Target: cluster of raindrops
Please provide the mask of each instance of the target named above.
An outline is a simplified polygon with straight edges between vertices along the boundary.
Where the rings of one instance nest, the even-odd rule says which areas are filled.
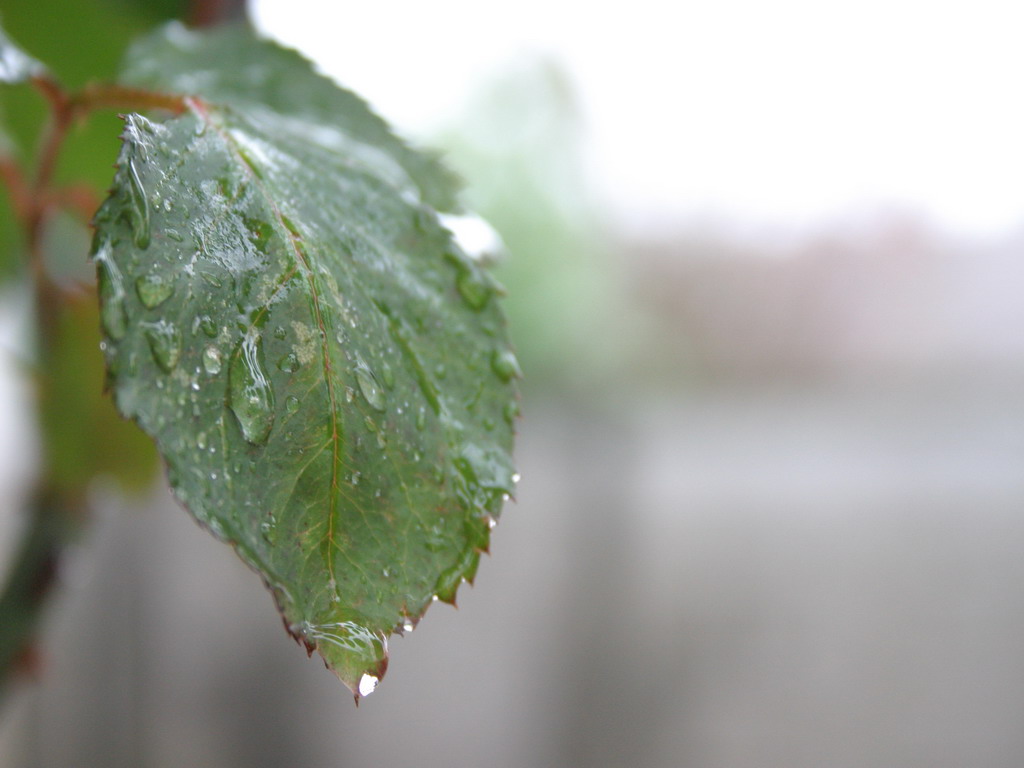
[[[519,415],[518,400],[483,408],[484,378],[508,384],[523,375],[514,353],[499,341],[502,324],[492,299],[503,292],[481,263],[461,253],[448,259],[454,266],[454,293],[446,290],[450,306],[488,335],[487,344],[462,357],[417,355],[418,344],[429,343],[444,326],[439,313],[377,304],[387,318],[392,337],[384,347],[356,343],[359,332],[345,305],[335,311],[345,328],[335,334],[335,325],[292,322],[294,345],[280,345],[290,335],[284,326],[250,323],[232,335],[205,313],[180,321],[198,337],[193,377],[182,363],[183,337],[175,322],[155,311],[192,290],[184,281],[196,277],[221,290],[220,277],[229,282],[242,314],[269,300],[271,284],[252,271],[246,276],[214,277],[192,261],[183,274],[151,268],[136,277],[134,268],[114,263],[110,240],[100,240],[94,256],[99,272],[103,327],[112,343],[124,339],[130,327],[125,302],[148,311],[137,324],[154,363],[166,375],[156,388],[193,401],[193,415],[202,421],[195,393],[212,388],[210,378],[226,374],[226,398],[204,396],[230,420],[224,405],[234,416],[251,456],[261,454],[253,448],[266,445],[275,427],[275,391],[267,368],[302,378],[316,374],[313,362],[334,340],[349,363],[342,385],[346,404],[356,403],[346,417],[361,420],[367,445],[400,453],[419,464],[422,450],[431,467],[415,469],[416,477],[454,494],[469,517],[447,516],[422,526],[423,544],[437,561],[452,560],[433,583],[433,598],[453,602],[458,585],[472,577],[504,500],[508,499],[518,478],[494,434],[479,435],[477,442],[469,441],[470,419],[492,434],[502,419],[510,426]],[[301,622],[291,628],[316,646],[346,683],[364,697],[374,690],[387,664],[386,634],[363,625],[373,622]],[[149,249],[154,232],[178,244],[185,239],[177,229],[159,226],[163,213],[171,211],[171,199],[148,194],[143,183],[157,128],[143,118],[129,118],[121,164],[122,200],[121,218],[130,228],[136,249]],[[221,464],[203,471],[206,492],[241,472],[221,429],[195,432],[193,451],[212,454],[220,445]],[[379,498],[399,495],[381,477],[352,468],[344,475],[353,493]],[[290,419],[304,407],[294,388],[278,387],[284,404],[277,434],[282,442],[301,432],[298,419]],[[279,520],[271,510],[250,516],[247,530],[273,548],[293,529],[278,536]],[[461,415],[441,390],[460,387],[468,369],[481,382]],[[254,220],[249,226],[255,246],[263,254],[274,227]],[[374,578],[396,583],[403,578],[400,569],[379,566]],[[300,230],[285,218],[292,244],[309,260]],[[431,458],[431,446],[440,434],[453,457]],[[413,605],[417,618],[399,614],[397,629],[412,631],[420,614]],[[208,180],[203,193],[220,200],[229,190]],[[325,297],[341,296],[333,275],[326,273],[330,287]],[[342,600],[332,576],[329,592],[332,605]],[[213,516],[207,522],[216,535],[225,536],[220,522]],[[245,157],[250,166],[259,167],[261,159],[255,154]],[[383,591],[369,597],[384,605]],[[412,395],[418,382],[420,400]]]

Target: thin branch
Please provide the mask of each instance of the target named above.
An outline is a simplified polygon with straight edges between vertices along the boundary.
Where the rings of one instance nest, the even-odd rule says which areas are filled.
[[[208,27],[223,23],[244,21],[248,20],[247,7],[247,0],[192,0],[187,20],[190,26],[197,27]]]
[[[5,618],[0,631],[0,697],[13,674],[24,670],[27,661],[35,658],[31,645],[48,594],[54,584],[60,554],[68,540],[70,527],[65,511],[57,501],[44,492],[39,494],[31,503],[28,527],[22,537],[21,544],[0,600],[0,614]]]
[[[176,114],[181,114],[188,109],[186,97],[176,94],[170,94],[143,89],[111,84],[90,84],[81,91],[71,96],[70,103],[75,117],[86,114],[97,109],[108,108],[138,111],[152,109],[160,109]]]
[[[27,219],[31,205],[31,193],[26,179],[19,166],[11,156],[0,156],[0,180],[8,191],[14,215],[23,227],[27,226]]]
[[[57,82],[48,76],[33,78],[33,82],[51,104],[51,116],[40,147],[35,178],[32,186],[28,213],[26,217],[26,241],[29,266],[33,279],[36,297],[37,337],[40,357],[47,355],[53,338],[53,324],[59,308],[59,294],[46,269],[43,247],[44,225],[52,209],[50,202],[50,188],[61,148],[74,118],[74,111],[70,97]]]
[[[184,97],[113,85],[94,84],[72,94],[46,73],[31,80],[50,105],[50,117],[39,148],[35,173],[30,181],[10,158],[0,157],[0,176],[10,191],[13,206],[25,232],[28,264],[35,294],[38,369],[45,371],[50,367],[60,314],[66,298],[45,267],[43,238],[48,221],[58,206],[70,208],[89,219],[99,203],[95,192],[79,184],[55,188],[54,179],[62,146],[73,123],[98,109],[111,108],[135,111],[158,109],[180,115],[191,103]],[[23,661],[33,658],[32,645],[46,597],[54,581],[59,559],[75,527],[76,512],[85,508],[81,494],[54,488],[45,466],[40,471],[33,500],[29,507],[29,519],[12,569],[0,598],[0,695],[7,680]]]

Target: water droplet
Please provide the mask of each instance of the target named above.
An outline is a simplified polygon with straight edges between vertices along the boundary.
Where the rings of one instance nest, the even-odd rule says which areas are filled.
[[[297,355],[293,352],[285,355],[278,361],[277,366],[282,372],[293,373],[299,369],[300,365]]]
[[[447,370],[445,364],[439,364],[435,366],[434,372],[438,379],[443,379],[446,377]]]
[[[371,407],[378,411],[385,411],[385,393],[371,369],[362,360],[357,358],[354,372],[361,392]]]
[[[258,446],[266,443],[275,420],[273,391],[263,369],[262,337],[256,329],[249,329],[232,356],[229,368],[229,406],[236,417],[247,442]]]
[[[286,399],[285,406],[286,404],[286,409],[289,414],[294,414],[299,410],[300,406],[300,402],[299,398],[293,395],[289,395]]]
[[[130,216],[134,242],[137,247],[143,249],[147,248],[150,242],[150,215],[148,199],[136,166],[134,157],[129,157],[127,161],[127,169],[129,182]]]
[[[381,367],[381,374],[384,385],[389,389],[393,389],[395,383],[395,379],[393,371],[389,364],[385,362]]]
[[[217,334],[217,329],[216,325],[210,316],[206,315],[203,315],[198,318],[198,324],[206,336],[213,339]]]
[[[167,228],[164,230],[167,237],[176,242],[183,242],[183,237],[180,232],[175,229],[171,228]]]
[[[439,525],[434,525],[428,531],[425,539],[425,543],[428,550],[432,552],[437,552],[441,550],[445,547],[445,539],[443,530]]]
[[[216,346],[212,345],[208,345],[203,351],[202,360],[203,366],[206,372],[211,375],[218,375],[222,369],[222,354]]]
[[[475,270],[465,269],[459,272],[456,282],[458,291],[467,305],[478,312],[485,307],[492,292],[484,276]]]
[[[503,413],[506,422],[511,426],[520,413],[520,408],[517,401],[510,401],[504,406]]]
[[[509,381],[514,378],[522,378],[522,373],[515,355],[511,350],[495,350],[492,356],[491,362],[491,366],[494,372],[504,381]]]
[[[147,308],[152,309],[157,307],[168,299],[174,292],[174,284],[169,278],[157,273],[152,273],[138,277],[136,281],[136,291],[141,301]]]
[[[402,626],[404,631],[408,633],[408,632],[412,632],[415,628],[415,624],[410,620],[406,619]]]
[[[521,475],[517,472],[516,472],[512,474],[511,479],[514,484],[515,484],[519,483],[521,479]]]
[[[276,540],[276,520],[272,515],[260,524],[260,532],[265,541],[270,544],[274,544]]]
[[[125,295],[122,276],[116,265],[109,258],[109,245],[104,244],[97,252],[95,256],[98,267],[99,292],[101,301],[101,323],[106,333],[115,340],[119,340],[123,338],[127,330],[128,324],[124,303]]]
[[[421,406],[418,410],[416,417],[415,424],[416,428],[420,430],[424,429],[426,421],[426,409]]]
[[[314,643],[333,671],[357,696],[365,696],[374,690],[386,671],[387,665],[387,637],[353,621],[341,621],[323,624],[313,624],[307,621],[295,628],[309,641]]]
[[[171,373],[176,366],[180,356],[181,346],[181,334],[174,325],[166,321],[162,320],[156,323],[147,323],[143,325],[144,333],[148,343],[155,362],[166,373]]]
[[[287,337],[287,333],[286,329],[282,325],[278,325],[273,332],[274,337],[279,340],[283,340]]]
[[[199,432],[196,437],[196,445],[200,450],[204,450],[207,446],[207,437],[205,432]]]
[[[380,679],[373,675],[367,674],[363,674],[359,681],[358,688],[359,695],[364,697],[369,695],[375,691]]]

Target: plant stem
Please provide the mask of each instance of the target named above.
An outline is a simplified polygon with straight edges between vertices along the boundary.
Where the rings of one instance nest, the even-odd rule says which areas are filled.
[[[40,471],[29,507],[29,515],[18,553],[0,601],[0,615],[4,618],[0,633],[0,687],[22,662],[31,658],[30,644],[56,573],[57,563],[65,542],[67,525],[55,496],[50,487],[45,465]],[[70,99],[57,82],[47,77],[38,77],[33,81],[51,105],[50,119],[40,147],[35,176],[31,186],[27,186],[21,173],[16,177],[21,183],[21,191],[11,194],[22,197],[20,218],[25,229],[28,261],[35,298],[37,370],[46,370],[51,352],[60,304],[60,293],[46,271],[42,238],[50,211],[50,190],[60,148],[74,117]]]
[[[214,26],[220,23],[244,21],[248,20],[247,7],[247,0],[191,0],[188,18],[189,25],[195,27],[207,27]]]
[[[43,241],[46,221],[52,211],[50,189],[61,147],[74,118],[74,110],[71,100],[57,82],[47,77],[40,77],[33,80],[51,104],[50,120],[41,146],[26,219],[26,235],[29,266],[33,280],[36,301],[37,339],[38,355],[42,364],[49,353],[53,333],[52,329],[59,306],[59,291],[50,278],[46,268]]]
[[[46,387],[45,372],[52,369],[52,356],[64,295],[50,276],[45,263],[44,237],[49,219],[58,205],[69,205],[81,211],[89,203],[95,202],[96,194],[77,185],[55,189],[54,179],[62,146],[73,123],[100,108],[135,110],[159,109],[178,114],[189,108],[185,97],[98,83],[73,94],[66,91],[57,81],[46,75],[34,78],[32,82],[50,104],[50,118],[41,142],[34,176],[30,180],[10,159],[0,157],[0,177],[8,186],[14,210],[25,232],[27,261],[35,298],[36,368],[45,376],[39,387]],[[12,673],[34,657],[31,646],[49,592],[55,580],[59,559],[84,512],[84,488],[73,491],[56,489],[45,464],[40,469],[28,510],[29,518],[0,600],[0,697]]]
[[[144,89],[110,84],[91,84],[70,97],[70,106],[75,117],[103,108],[124,109],[136,111],[159,109],[176,114],[182,113],[188,108],[187,99],[182,95],[157,92]]]
[[[5,684],[19,668],[33,668],[30,639],[35,633],[47,595],[55,579],[58,562],[69,533],[68,517],[59,500],[42,491],[30,502],[31,514],[5,588],[0,600],[0,616],[5,617],[0,631],[0,697],[4,694]]]
[[[6,156],[0,156],[0,180],[8,191],[14,215],[21,226],[25,227],[29,209],[31,205],[31,192],[21,169],[12,157]]]

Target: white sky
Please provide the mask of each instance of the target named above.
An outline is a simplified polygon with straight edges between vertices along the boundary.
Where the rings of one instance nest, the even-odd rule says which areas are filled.
[[[666,226],[704,215],[773,226],[801,228],[826,218],[888,203],[921,212],[945,228],[967,234],[997,235],[1024,223],[1024,6],[1005,0],[931,2],[866,0],[827,3],[802,0],[702,0],[698,3],[645,0],[597,5],[569,0],[525,0],[496,4],[456,0],[336,4],[321,0],[257,0],[253,14],[263,30],[317,59],[325,71],[359,92],[406,134],[421,136],[457,115],[469,92],[485,77],[528,51],[547,52],[564,65],[579,90],[587,125],[587,158],[605,198],[625,227]]]

